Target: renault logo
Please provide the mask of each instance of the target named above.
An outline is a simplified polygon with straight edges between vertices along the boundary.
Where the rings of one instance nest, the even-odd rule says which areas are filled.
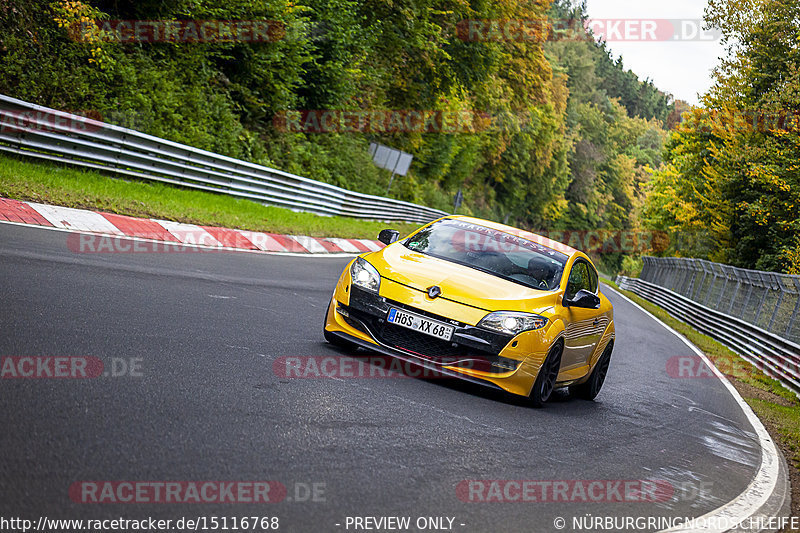
[[[434,299],[440,296],[442,292],[440,287],[436,285],[432,286],[427,289],[427,293],[429,298]]]

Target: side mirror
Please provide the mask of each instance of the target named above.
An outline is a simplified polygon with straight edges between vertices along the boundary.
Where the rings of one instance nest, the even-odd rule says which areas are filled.
[[[385,229],[379,232],[378,239],[379,241],[387,245],[390,245],[398,240],[400,235],[399,231],[392,229]]]
[[[590,309],[600,309],[601,299],[596,295],[584,289],[581,289],[571,298],[564,297],[563,304],[566,307],[574,307]]]

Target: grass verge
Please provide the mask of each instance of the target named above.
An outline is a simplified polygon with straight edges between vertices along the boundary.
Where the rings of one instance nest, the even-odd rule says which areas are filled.
[[[283,234],[305,235],[319,237],[334,237],[375,239],[379,231],[387,227],[398,229],[402,235],[410,233],[418,225],[401,223],[387,223],[343,217],[328,217],[302,213],[218,194],[175,187],[153,182],[133,181],[110,177],[100,173],[44,162],[31,161],[0,154],[0,197],[78,208],[103,211],[132,216],[154,218],[211,226],[215,226]]]
[[[800,516],[800,401],[792,392],[781,386],[779,382],[748,363],[728,348],[712,338],[697,331],[687,324],[675,318],[662,308],[640,297],[632,292],[620,289],[613,281],[604,280],[604,282],[629,298],[684,336],[708,356],[715,365],[729,380],[763,423],[773,439],[778,444],[787,460],[792,488],[792,516]]]

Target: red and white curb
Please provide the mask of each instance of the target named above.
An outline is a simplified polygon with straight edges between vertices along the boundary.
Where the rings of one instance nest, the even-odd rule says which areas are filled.
[[[380,250],[384,245],[378,241],[363,239],[322,238],[276,234],[197,225],[162,220],[138,218],[110,213],[100,212],[8,199],[0,197],[0,222],[41,226],[86,234],[105,236],[119,240],[129,238],[137,241],[163,243],[167,245],[181,245],[212,249],[280,253],[321,254],[355,254]],[[75,251],[92,252],[115,251],[119,248],[112,243],[104,250],[102,241],[82,239],[69,243]],[[140,251],[153,251],[143,246]]]

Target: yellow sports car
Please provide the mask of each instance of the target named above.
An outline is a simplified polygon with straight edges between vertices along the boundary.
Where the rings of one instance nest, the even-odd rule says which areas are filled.
[[[328,342],[344,348],[361,347],[420,365],[441,375],[464,379],[530,398],[533,405],[542,406],[556,388],[569,387],[572,394],[593,400],[601,389],[608,370],[615,334],[612,305],[599,290],[597,271],[586,254],[552,240],[505,225],[463,216],[450,216],[431,222],[401,241],[396,230],[382,230],[378,239],[386,245],[381,251],[363,254],[350,263],[340,277],[327,312],[323,335]]]

